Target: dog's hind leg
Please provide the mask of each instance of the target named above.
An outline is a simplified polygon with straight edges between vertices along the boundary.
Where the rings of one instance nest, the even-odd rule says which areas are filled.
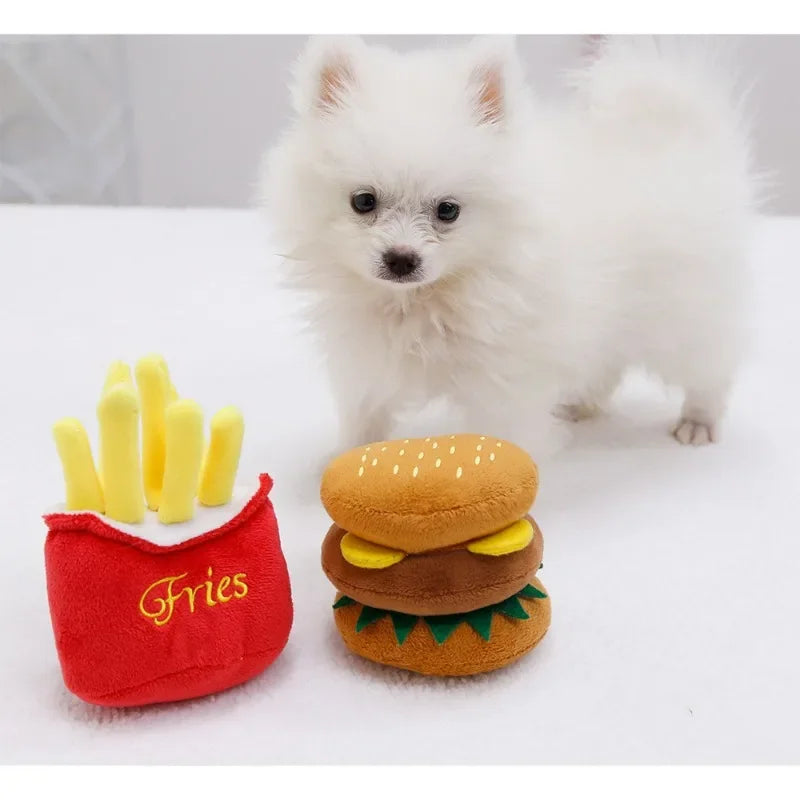
[[[608,370],[600,377],[580,391],[568,394],[553,410],[554,415],[560,419],[572,422],[576,422],[592,418],[600,414],[605,408],[610,398],[618,386],[624,370],[615,368]]]

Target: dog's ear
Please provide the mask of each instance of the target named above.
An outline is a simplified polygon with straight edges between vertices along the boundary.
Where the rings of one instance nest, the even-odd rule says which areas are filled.
[[[297,114],[330,114],[346,105],[349,95],[356,85],[356,62],[359,54],[365,45],[360,38],[353,36],[312,36],[296,65],[293,95],[293,104]]]
[[[479,124],[494,126],[502,126],[510,115],[512,94],[521,79],[521,69],[514,36],[483,36],[475,39],[469,46],[469,89],[474,111]]]

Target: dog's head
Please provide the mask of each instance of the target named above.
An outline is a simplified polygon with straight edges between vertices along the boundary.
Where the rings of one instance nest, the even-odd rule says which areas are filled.
[[[269,206],[296,259],[313,264],[314,270],[353,271],[368,280],[400,289],[434,282],[450,274],[487,265],[520,215],[521,166],[519,159],[528,100],[513,40],[483,38],[457,49],[399,54],[350,37],[312,38],[297,65],[293,97],[297,121],[270,158]]]

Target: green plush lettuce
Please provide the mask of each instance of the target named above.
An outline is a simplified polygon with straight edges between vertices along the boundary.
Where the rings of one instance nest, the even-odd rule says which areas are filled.
[[[422,620],[429,628],[437,644],[442,645],[460,624],[466,623],[480,636],[486,641],[490,640],[493,615],[500,613],[511,618],[524,620],[530,618],[518,598],[546,598],[546,594],[534,586],[529,584],[514,595],[498,603],[465,613],[419,617],[398,612],[364,606],[356,623],[356,631],[360,632],[367,627],[388,615],[391,619],[398,644],[403,644],[418,621]],[[332,607],[337,609],[357,603],[351,597],[341,596]]]

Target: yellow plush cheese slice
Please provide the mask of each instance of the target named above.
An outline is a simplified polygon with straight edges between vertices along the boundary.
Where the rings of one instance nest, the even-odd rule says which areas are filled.
[[[476,554],[499,556],[505,555],[522,550],[533,540],[533,527],[527,519],[521,519],[510,526],[500,531],[473,541],[466,546],[469,551]]]
[[[401,561],[406,557],[406,553],[368,542],[348,532],[341,540],[340,546],[343,557],[349,563],[360,568],[373,569],[383,569],[391,566]]]

